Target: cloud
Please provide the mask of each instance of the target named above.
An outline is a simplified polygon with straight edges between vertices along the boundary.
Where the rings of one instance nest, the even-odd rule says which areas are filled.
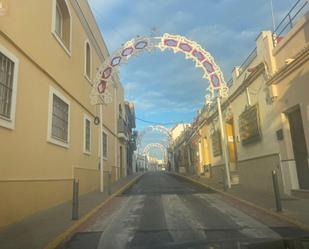
[[[202,0],[190,1],[168,0],[136,0],[132,1],[122,0],[89,0],[110,52],[118,48],[126,41],[138,35],[149,34],[152,27],[156,27],[161,34],[165,32],[183,35],[199,43],[214,56],[215,60],[224,73],[226,82],[230,78],[233,66],[241,64],[255,46],[255,39],[260,31],[271,28],[272,26],[269,0]],[[202,72],[194,66],[193,62],[184,59],[183,54],[174,54],[168,51],[163,53],[157,52],[142,55],[131,59],[129,64],[121,66],[120,78],[124,86],[127,98],[135,102],[137,117],[163,122],[182,120],[187,122],[196,115],[196,110],[203,105],[204,96],[206,92],[207,83],[202,77]],[[293,4],[295,0],[274,1],[276,22],[278,23],[281,18]],[[149,125],[138,121],[138,128]]]
[[[136,91],[136,89],[137,91],[139,87],[139,83],[135,82],[126,82],[128,83],[124,83],[124,87],[126,92],[128,93],[132,92],[132,93]]]
[[[111,14],[112,14],[113,10],[118,9],[116,8],[120,6],[125,2],[122,0],[88,0],[93,12],[98,13],[103,16],[107,16]]]

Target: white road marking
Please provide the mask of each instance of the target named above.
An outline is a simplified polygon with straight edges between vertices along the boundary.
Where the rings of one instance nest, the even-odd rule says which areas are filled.
[[[111,215],[111,217],[103,221],[102,220],[102,224],[105,229],[100,238],[99,244],[98,245],[98,249],[108,248],[109,249],[121,249],[125,248],[126,244],[131,241],[134,237],[135,231],[137,230],[140,218],[140,215],[135,214],[137,210],[142,209],[144,205],[144,201],[145,195],[135,195],[126,198],[126,202],[122,205],[120,209],[119,209]]]
[[[95,222],[84,231],[89,232],[97,232],[104,231],[109,224],[112,223],[115,218],[116,218],[119,211],[121,207],[127,205],[129,198],[121,198],[121,202],[118,206],[117,204],[117,209],[113,210],[112,214],[110,211],[103,211],[103,213],[99,216],[97,218]]]
[[[267,226],[263,224],[251,217],[233,207],[229,205],[223,201],[218,199],[214,194],[194,194],[194,196],[201,198],[207,202],[210,206],[218,210],[222,213],[226,215],[236,223],[241,228],[240,231],[243,234],[251,238],[267,238],[278,239],[282,237]]]
[[[205,239],[206,235],[204,231],[205,227],[203,227],[192,212],[186,205],[179,197],[178,195],[173,194],[171,195],[163,195],[161,196],[167,228],[175,241],[178,242],[185,241],[189,241],[195,239]]]

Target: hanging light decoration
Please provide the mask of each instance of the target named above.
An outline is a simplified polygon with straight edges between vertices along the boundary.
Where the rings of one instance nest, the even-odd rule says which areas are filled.
[[[209,52],[204,49],[197,43],[182,36],[165,33],[163,36],[156,37],[148,36],[139,36],[126,42],[122,47],[117,50],[107,59],[103,63],[98,70],[90,96],[91,102],[93,104],[107,104],[112,102],[112,96],[110,93],[109,88],[113,81],[114,74],[118,72],[120,65],[128,62],[131,57],[136,56],[143,52],[149,52],[158,49],[164,51],[169,49],[176,53],[183,53],[186,59],[189,59],[195,62],[195,66],[203,71],[203,75],[202,78],[208,80],[208,85],[207,92],[211,93],[206,98],[206,102],[211,103],[216,91],[222,97],[227,97],[228,91],[222,72]]]

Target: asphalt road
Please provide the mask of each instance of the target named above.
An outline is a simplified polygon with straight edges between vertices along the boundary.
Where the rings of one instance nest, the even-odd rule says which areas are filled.
[[[67,245],[67,249],[115,249],[170,248],[207,248],[211,249],[220,248],[285,248],[277,246],[283,244],[280,238],[309,235],[299,229],[277,221],[256,218],[264,215],[256,213],[252,216],[227,202],[217,193],[191,184],[178,177],[163,172],[159,173],[146,173],[137,183],[121,195],[113,199],[96,219],[83,230],[75,235]],[[248,243],[253,244],[258,247],[250,247]],[[267,246],[261,243],[268,242]]]

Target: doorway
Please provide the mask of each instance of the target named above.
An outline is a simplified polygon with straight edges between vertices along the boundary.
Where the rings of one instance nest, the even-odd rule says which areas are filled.
[[[205,136],[203,139],[203,145],[204,161],[204,172],[206,177],[210,177],[210,173],[211,171],[210,166],[211,168],[210,163],[209,149],[208,138]]]
[[[234,126],[233,118],[232,118],[225,122],[227,123],[225,125],[226,129],[227,139],[227,144],[229,156],[229,162],[230,170],[231,172],[235,172],[237,169],[237,150],[235,141]]]
[[[123,176],[123,150],[121,145],[120,147],[120,178],[124,177]]]
[[[288,118],[292,143],[292,145],[296,167],[299,183],[301,189],[309,189],[309,177],[308,156],[307,147],[306,143],[304,130],[300,107],[297,106],[290,111],[286,113]]]

